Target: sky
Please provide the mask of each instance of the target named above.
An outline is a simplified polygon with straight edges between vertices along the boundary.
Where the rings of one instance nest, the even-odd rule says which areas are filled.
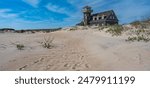
[[[129,23],[136,20],[140,20],[148,16],[150,16],[150,0],[0,0],[0,28],[6,28],[25,29],[50,28],[54,28],[63,27],[72,26],[80,22],[83,18],[83,14],[81,11],[84,6],[91,6],[94,11],[93,13],[96,13],[109,10],[114,10],[119,20],[119,23],[122,24]]]

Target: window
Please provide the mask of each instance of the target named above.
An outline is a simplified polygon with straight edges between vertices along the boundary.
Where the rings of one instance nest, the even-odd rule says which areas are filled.
[[[104,16],[104,19],[108,17],[106,16]]]
[[[93,20],[97,20],[97,18],[95,17],[93,17]]]
[[[110,16],[110,19],[115,19],[115,17],[114,16]]]
[[[103,17],[99,17],[99,20],[103,19],[101,18]]]

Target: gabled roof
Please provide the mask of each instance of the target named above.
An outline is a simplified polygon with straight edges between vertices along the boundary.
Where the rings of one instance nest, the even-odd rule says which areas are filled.
[[[110,11],[99,12],[101,13],[92,14],[92,16],[99,16],[97,15],[102,16],[104,16],[102,15],[108,16],[115,13],[114,12],[113,10],[108,10]]]

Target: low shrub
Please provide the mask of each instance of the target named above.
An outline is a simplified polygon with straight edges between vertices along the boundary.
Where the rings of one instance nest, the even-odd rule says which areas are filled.
[[[41,43],[43,47],[48,49],[52,48],[53,44],[52,46],[52,43],[54,39],[54,37],[48,36],[49,37],[44,37],[43,43],[42,41]]]
[[[146,42],[150,41],[150,38],[146,37],[142,35],[143,36],[140,36],[128,37],[129,38],[125,41],[130,41],[134,42],[135,41],[139,41],[137,42],[142,41]]]
[[[76,26],[74,27],[73,27],[68,30],[73,31],[77,30],[77,27]]]
[[[20,50],[24,50],[24,47],[26,47],[22,44],[16,44],[17,49]]]
[[[104,29],[110,27],[108,26],[99,26],[98,29],[99,31],[104,30]]]
[[[110,26],[108,30],[106,30],[106,33],[109,33],[113,35],[111,36],[120,36],[122,34],[123,28],[121,25],[112,25],[114,26]]]

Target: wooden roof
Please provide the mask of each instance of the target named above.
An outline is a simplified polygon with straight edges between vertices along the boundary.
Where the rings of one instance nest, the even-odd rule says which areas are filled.
[[[115,13],[114,12],[113,10],[107,10],[109,11],[99,12],[101,13],[92,14],[92,16],[104,16],[102,15],[108,16]]]

